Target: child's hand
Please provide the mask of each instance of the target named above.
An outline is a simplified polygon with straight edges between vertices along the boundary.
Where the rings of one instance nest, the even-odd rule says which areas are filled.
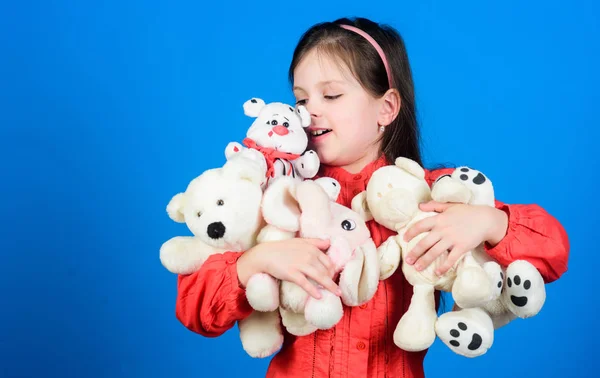
[[[447,261],[435,271],[437,275],[443,275],[466,253],[485,241],[493,245],[499,243],[505,235],[508,225],[508,218],[505,212],[489,206],[480,206],[451,203],[440,203],[432,201],[419,205],[422,211],[434,211],[440,214],[424,219],[414,224],[405,234],[405,241],[409,241],[417,235],[424,232],[430,233],[417,243],[405,259],[406,263],[415,265],[417,271],[425,268],[444,252],[449,251]]]
[[[329,258],[323,251],[327,250],[330,244],[328,240],[295,238],[287,240],[269,242],[259,244],[242,254],[238,260],[237,267],[240,283],[245,287],[250,277],[257,273],[266,273],[275,278],[295,283],[301,287],[310,295],[318,300],[321,296],[316,286],[307,279],[310,278],[328,290],[337,295],[341,295],[341,291],[332,279],[335,273],[333,265]]]

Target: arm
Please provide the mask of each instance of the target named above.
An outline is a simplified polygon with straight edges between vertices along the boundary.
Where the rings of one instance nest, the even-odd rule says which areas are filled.
[[[245,318],[250,315],[252,309],[248,303],[245,294],[245,289],[240,286],[237,271],[237,261],[242,252],[225,252],[227,253],[213,255],[209,257],[199,270],[191,274],[178,276],[178,290],[176,304],[176,317],[184,326],[192,331],[207,337],[216,337],[222,334],[234,326],[236,322]]]
[[[547,284],[556,280],[567,271],[569,252],[570,247],[568,237],[563,226],[540,206],[533,204],[528,205],[518,204],[509,205],[495,200],[495,208],[505,213],[508,218],[507,228],[503,238],[496,244],[485,243],[486,252],[501,265],[506,266],[516,260],[526,260],[535,266],[543,277]],[[454,168],[427,172],[427,180],[430,186],[441,175],[453,173]]]

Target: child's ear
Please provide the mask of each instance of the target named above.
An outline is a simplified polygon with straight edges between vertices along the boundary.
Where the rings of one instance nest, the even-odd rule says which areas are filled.
[[[381,106],[378,119],[378,124],[386,126],[390,124],[395,120],[399,113],[401,106],[401,98],[398,91],[395,89],[389,89],[383,96],[380,100],[381,102]]]
[[[255,118],[258,117],[259,114],[262,109],[265,105],[265,103],[262,99],[256,98],[252,98],[244,103],[243,107],[245,115]]]

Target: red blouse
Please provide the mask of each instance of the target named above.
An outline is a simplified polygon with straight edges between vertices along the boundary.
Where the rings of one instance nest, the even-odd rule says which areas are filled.
[[[380,282],[378,290],[371,301],[359,307],[344,307],[344,316],[334,328],[301,337],[286,334],[283,348],[272,358],[266,377],[373,377],[424,377],[423,360],[427,351],[419,352],[405,352],[393,344],[393,332],[401,317],[408,308],[412,294],[412,288],[399,269],[389,279]],[[241,253],[228,252],[221,255],[212,255],[199,270],[192,274],[179,276],[176,306],[176,317],[191,331],[209,337],[219,336],[234,326],[236,322],[248,316],[252,310],[238,281],[236,262]],[[569,252],[569,243],[565,230],[557,220],[537,205],[509,205],[496,201],[496,207],[506,212],[509,220],[507,234],[499,244],[492,248],[487,248],[487,253],[504,266],[517,259],[525,259],[537,267],[547,283],[557,280],[566,270]],[[339,181],[342,188],[338,202],[349,207],[353,197],[365,189],[371,174],[378,168],[388,163],[383,157],[365,167],[359,174],[351,174],[339,167],[323,167],[322,176],[332,177]],[[394,232],[371,221],[367,224],[377,247]],[[450,173],[454,169],[426,170],[426,178],[430,186],[440,175]]]

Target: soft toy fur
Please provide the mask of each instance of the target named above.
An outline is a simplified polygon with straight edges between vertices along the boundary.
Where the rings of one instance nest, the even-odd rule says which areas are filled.
[[[318,300],[310,296],[301,288],[290,282],[280,282],[265,274],[259,274],[251,277],[247,287],[247,295],[254,308],[259,308],[273,318],[282,318],[283,324],[290,333],[299,336],[307,335],[318,329],[327,329],[333,327],[343,316],[343,303],[348,306],[357,306],[371,299],[377,288],[380,274],[376,248],[366,224],[355,212],[335,202],[339,191],[339,183],[332,179],[324,178],[296,183],[292,178],[281,178],[270,185],[265,192],[263,202],[263,214],[267,224],[259,237],[260,241],[296,237],[330,239],[330,247],[327,252],[339,274],[339,285],[342,291],[342,299],[322,288],[320,290],[322,298]]]
[[[290,176],[299,180],[313,178],[319,170],[320,162],[316,153],[311,150],[306,151],[308,143],[308,137],[304,129],[310,125],[311,117],[305,107],[301,106],[295,108],[287,104],[277,102],[266,104],[262,99],[252,98],[244,103],[243,107],[246,115],[256,118],[248,130],[243,142],[246,147],[236,142],[229,143],[225,150],[225,155],[227,159],[248,148],[260,151],[265,159],[260,160],[265,167],[265,178],[263,184],[263,189],[272,181],[280,177]]]
[[[255,245],[258,233],[264,224],[261,212],[261,205],[263,192],[261,186],[264,176],[264,170],[256,159],[255,151],[248,150],[227,161],[223,167],[208,170],[190,182],[185,192],[175,195],[168,204],[167,211],[172,220],[181,223],[185,223],[194,236],[177,236],[162,244],[160,251],[161,263],[171,272],[177,274],[190,274],[198,270],[210,255],[227,251],[244,251]],[[283,341],[282,332],[271,324],[262,313],[254,312],[247,318],[239,322],[240,338],[244,349],[251,357],[262,357],[271,353],[274,345],[281,345]]]
[[[494,330],[508,323],[517,317],[524,318],[534,316],[541,310],[546,298],[545,287],[543,277],[532,264],[524,260],[517,260],[505,267],[501,267],[486,253],[483,244],[473,250],[473,256],[488,274],[493,285],[493,295],[491,300],[480,307],[463,309],[458,306],[459,311],[448,312],[440,316],[436,324],[436,334],[446,345],[458,354],[468,357],[475,357],[485,354],[493,342]],[[489,178],[479,171],[464,166],[458,168],[450,175],[444,175],[437,179],[432,188],[432,198],[439,202],[467,203],[473,205],[496,206],[493,186]]]
[[[355,197],[352,202],[352,208],[363,215],[365,220],[372,219],[389,229],[397,231],[398,235],[392,236],[382,244],[380,259],[384,278],[392,274],[410,251],[427,233],[421,233],[408,242],[404,242],[404,234],[411,226],[420,220],[438,213],[433,212],[423,212],[418,208],[419,203],[431,200],[431,190],[425,179],[425,172],[419,164],[412,160],[401,157],[395,160],[395,165],[384,166],[374,172],[366,190]],[[475,261],[470,252],[466,254],[447,272],[441,276],[435,275],[435,269],[446,261],[448,252],[441,255],[422,271],[417,271],[414,266],[404,263],[400,265],[407,280],[413,287],[413,295],[409,308],[399,321],[394,333],[394,341],[397,346],[408,351],[421,351],[430,347],[436,338],[435,327],[437,316],[435,305],[434,290],[452,291],[454,300],[464,308],[476,307],[490,300],[493,294],[491,282],[482,267]]]

